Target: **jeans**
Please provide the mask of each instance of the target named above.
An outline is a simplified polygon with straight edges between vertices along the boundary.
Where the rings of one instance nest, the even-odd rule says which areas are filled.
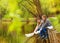
[[[47,39],[48,37],[48,35],[47,28],[42,28],[41,33],[40,31],[39,36],[43,39]],[[36,30],[39,31],[41,29]]]

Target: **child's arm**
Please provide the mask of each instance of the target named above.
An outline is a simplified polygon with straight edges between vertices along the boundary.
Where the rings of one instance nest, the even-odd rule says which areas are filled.
[[[33,33],[38,34],[41,32],[42,28],[40,28],[40,30]]]
[[[41,24],[37,24],[37,25],[34,31],[35,34],[39,33],[39,31],[37,31],[39,27]]]
[[[38,25],[37,25],[34,31],[35,33],[38,29]]]

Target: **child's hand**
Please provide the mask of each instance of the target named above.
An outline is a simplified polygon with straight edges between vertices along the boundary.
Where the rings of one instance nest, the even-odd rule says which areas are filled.
[[[35,34],[39,34],[41,32],[39,31],[35,32],[33,33]]]

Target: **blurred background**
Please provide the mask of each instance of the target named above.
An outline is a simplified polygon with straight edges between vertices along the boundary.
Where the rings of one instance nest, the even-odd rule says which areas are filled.
[[[26,40],[29,38],[25,37],[26,32],[27,33],[33,32],[34,28],[35,30],[36,22],[36,17],[40,16],[38,17],[41,17],[42,13],[43,14],[47,15],[50,20],[51,21],[53,26],[54,26],[54,30],[55,28],[59,33],[60,31],[60,0],[0,0],[0,43],[26,43]],[[31,42],[35,39],[33,38],[29,41],[29,43],[33,43]]]

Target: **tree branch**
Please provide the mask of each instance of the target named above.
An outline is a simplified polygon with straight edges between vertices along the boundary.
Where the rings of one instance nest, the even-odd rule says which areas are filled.
[[[37,15],[28,9],[25,5],[21,4],[19,5],[21,5],[30,13],[35,17],[37,17]]]

